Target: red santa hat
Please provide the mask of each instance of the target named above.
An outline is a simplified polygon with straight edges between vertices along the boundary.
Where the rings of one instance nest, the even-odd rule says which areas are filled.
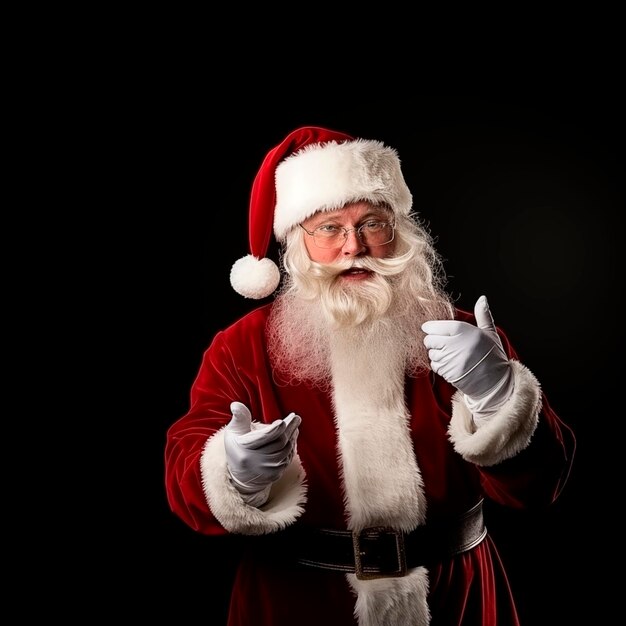
[[[267,154],[253,183],[249,209],[249,237],[250,253],[235,262],[230,273],[231,284],[235,291],[247,298],[261,299],[272,294],[280,283],[280,272],[275,262],[266,257],[272,233],[281,244],[290,230],[318,211],[335,210],[350,202],[365,201],[388,204],[395,213],[407,215],[412,207],[412,197],[403,177],[397,152],[379,141],[354,138],[347,134],[319,127],[301,127],[292,132]]]

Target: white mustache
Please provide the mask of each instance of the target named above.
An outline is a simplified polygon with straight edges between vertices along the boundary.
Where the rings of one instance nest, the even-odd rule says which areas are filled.
[[[347,271],[357,269],[365,270],[385,276],[395,275],[404,268],[399,268],[397,263],[390,259],[364,257],[356,259],[354,258],[323,265],[318,263],[313,263],[313,269],[320,275],[333,278]]]

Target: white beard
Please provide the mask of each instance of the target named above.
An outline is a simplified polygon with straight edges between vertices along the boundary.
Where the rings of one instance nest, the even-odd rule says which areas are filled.
[[[428,353],[423,343],[424,333],[420,328],[424,321],[435,319],[448,319],[452,316],[449,301],[445,295],[431,296],[435,290],[420,292],[410,274],[411,268],[398,267],[386,259],[368,258],[326,266],[313,264],[314,278],[309,278],[302,284],[289,278],[275,302],[269,325],[269,351],[274,366],[282,378],[292,382],[308,381],[324,388],[329,387],[332,373],[331,348],[333,344],[334,359],[350,364],[361,363],[360,370],[374,379],[378,379],[382,360],[392,357],[395,369],[400,362],[408,374],[429,369]],[[373,272],[368,280],[351,282],[339,278],[339,274],[349,267],[363,267]]]

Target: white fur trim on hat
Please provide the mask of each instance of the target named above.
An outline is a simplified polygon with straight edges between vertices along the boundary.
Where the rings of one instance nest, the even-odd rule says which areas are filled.
[[[313,144],[306,146],[280,163],[276,169],[276,205],[274,213],[274,234],[279,241],[283,240],[287,232],[293,227],[320,210],[331,210],[340,208],[349,202],[364,201],[388,204],[394,212],[407,215],[412,207],[412,197],[403,177],[397,152],[381,142],[373,140],[358,139],[340,143],[333,141],[322,144]]]
[[[235,261],[231,269],[230,281],[233,288],[236,292],[245,297],[255,299],[261,299],[267,297],[275,291],[280,281],[280,272],[278,267],[275,262],[268,258],[258,258],[249,254]]]

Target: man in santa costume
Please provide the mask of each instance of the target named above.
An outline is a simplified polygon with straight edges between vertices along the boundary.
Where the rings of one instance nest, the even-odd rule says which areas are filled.
[[[298,128],[268,153],[253,183],[249,211],[250,253],[233,264],[230,284],[243,296],[256,299],[277,295],[216,335],[206,351],[192,388],[190,410],[168,428],[166,447],[166,491],[172,511],[197,532],[210,536],[232,534],[246,537],[231,596],[228,626],[517,626],[519,620],[507,576],[483,519],[483,499],[516,508],[548,505],[556,499],[568,477],[575,445],[574,435],[550,407],[537,379],[519,360],[505,334],[494,323],[486,297],[480,296],[472,313],[457,309],[443,289],[444,273],[431,239],[415,215],[396,151],[382,143],[319,127]],[[267,256],[272,234],[281,246],[280,266]]]

